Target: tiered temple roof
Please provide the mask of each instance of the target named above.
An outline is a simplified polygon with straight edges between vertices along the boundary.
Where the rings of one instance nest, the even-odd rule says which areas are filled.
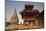
[[[37,9],[33,10],[34,5],[25,5],[25,9],[24,10],[20,12],[22,16],[22,18],[26,16],[28,17],[29,16],[30,17],[37,16],[37,15],[39,12]]]

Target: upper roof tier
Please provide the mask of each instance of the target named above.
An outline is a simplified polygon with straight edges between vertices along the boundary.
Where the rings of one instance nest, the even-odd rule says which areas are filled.
[[[31,5],[25,4],[25,9],[28,10],[32,10],[34,6],[35,5]]]

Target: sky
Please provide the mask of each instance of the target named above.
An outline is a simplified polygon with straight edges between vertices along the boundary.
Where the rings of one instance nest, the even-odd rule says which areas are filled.
[[[7,20],[5,21],[9,21],[11,16],[15,9],[16,9],[17,15],[19,19],[19,20],[23,20],[21,18],[21,14],[19,12],[23,10],[26,3],[27,4],[34,5],[34,8],[32,9],[38,9],[40,13],[42,11],[44,7],[44,3],[40,2],[32,2],[20,1],[10,1],[6,0],[5,4],[5,8],[6,16]]]

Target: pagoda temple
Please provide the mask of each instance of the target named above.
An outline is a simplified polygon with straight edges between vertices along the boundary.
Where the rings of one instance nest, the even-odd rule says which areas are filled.
[[[32,24],[30,23],[38,24],[38,22],[37,18],[41,18],[38,16],[39,12],[37,9],[33,10],[34,5],[29,5],[25,4],[25,9],[24,9],[19,13],[22,15],[22,19],[24,19],[24,24]]]

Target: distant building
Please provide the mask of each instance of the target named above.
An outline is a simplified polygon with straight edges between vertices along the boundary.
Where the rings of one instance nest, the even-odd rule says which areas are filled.
[[[44,26],[44,9],[41,13],[40,12],[38,16],[40,16],[42,20],[43,21],[41,21]]]
[[[44,9],[40,14],[39,12],[39,16],[43,16],[44,18]]]

